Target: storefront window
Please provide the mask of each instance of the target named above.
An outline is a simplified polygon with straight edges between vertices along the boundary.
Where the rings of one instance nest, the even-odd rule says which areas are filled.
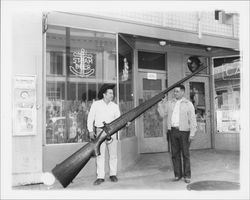
[[[133,50],[119,35],[118,45],[119,43],[119,50],[118,48],[119,56],[119,104],[122,115],[123,114],[134,108],[133,84]],[[133,136],[135,135],[135,122],[133,121],[130,126],[125,128],[120,131],[120,139]]]
[[[117,80],[116,71],[116,36],[112,34],[65,27],[49,26],[46,36],[46,144],[69,143],[85,142],[88,141],[87,122],[87,116],[92,102],[96,100],[98,91],[100,87],[103,83],[112,83],[116,84]]]
[[[216,58],[213,60],[214,64],[214,75],[215,93],[216,91],[215,100],[215,106],[217,129],[217,133],[240,133],[240,59],[238,55],[234,57],[230,57]]]
[[[206,119],[205,114],[206,116],[205,98],[205,84],[201,82],[190,82],[190,99],[194,106],[195,110],[196,118],[198,123],[201,123],[205,125]]]

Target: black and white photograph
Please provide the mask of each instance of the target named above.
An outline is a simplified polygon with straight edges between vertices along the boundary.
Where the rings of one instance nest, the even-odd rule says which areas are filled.
[[[12,1],[2,0],[1,5],[1,199],[249,199],[249,31],[249,1],[76,1]]]

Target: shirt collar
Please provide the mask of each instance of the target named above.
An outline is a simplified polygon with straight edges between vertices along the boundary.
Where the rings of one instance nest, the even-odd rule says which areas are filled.
[[[188,100],[184,97],[183,97],[179,100],[178,100],[174,98],[173,101],[173,102],[177,103],[175,102],[186,102]]]
[[[102,103],[108,106],[109,104],[110,106],[111,100],[108,104],[103,100],[105,99],[102,99]]]

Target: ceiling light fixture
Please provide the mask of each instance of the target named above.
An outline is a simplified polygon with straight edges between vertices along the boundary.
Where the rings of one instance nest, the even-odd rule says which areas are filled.
[[[166,41],[161,40],[160,42],[159,40],[159,45],[161,46],[165,46],[166,45]]]
[[[211,47],[206,47],[206,51],[210,52],[212,49]]]

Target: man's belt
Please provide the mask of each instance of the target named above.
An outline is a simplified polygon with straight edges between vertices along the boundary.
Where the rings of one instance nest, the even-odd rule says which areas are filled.
[[[172,130],[179,130],[179,127],[171,127]]]

